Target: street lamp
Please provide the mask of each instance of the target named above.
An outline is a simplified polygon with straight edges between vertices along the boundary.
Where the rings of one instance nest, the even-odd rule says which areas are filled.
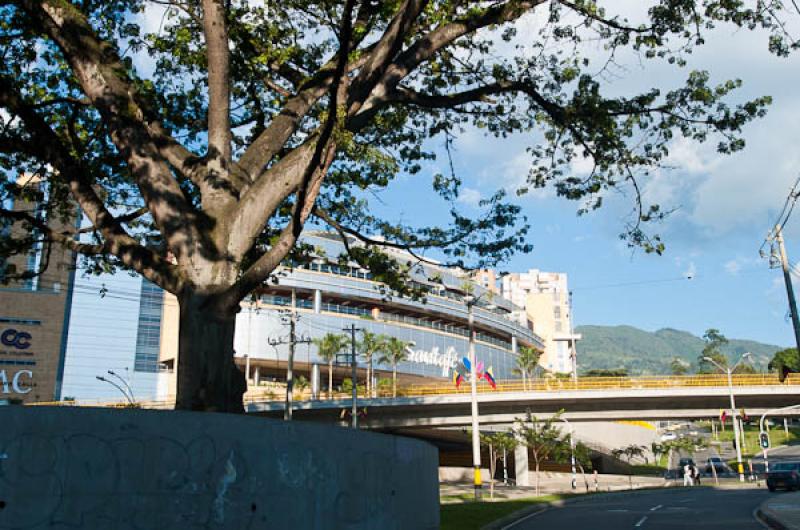
[[[477,400],[477,375],[475,345],[475,336],[473,307],[479,302],[481,298],[490,292],[486,291],[477,297],[469,294],[464,297],[468,312],[469,348],[470,374],[472,437],[473,462],[474,474],[474,493],[476,501],[480,499],[480,493],[482,486],[481,473],[480,475],[481,464],[479,422],[479,414]]]
[[[135,402],[134,394],[130,386],[127,381],[115,372],[109,369],[107,373],[115,377],[122,382],[127,390],[130,397],[130,401]],[[127,368],[124,369],[127,370]]]
[[[558,417],[559,420],[565,422],[569,430],[569,434],[571,455],[571,471],[572,475],[571,486],[572,490],[576,490],[577,487],[576,474],[575,443],[574,442],[574,430],[571,424],[567,419],[562,417]]]
[[[743,360],[750,360],[753,355],[749,352],[745,352],[742,356],[732,367],[723,366],[710,357],[704,355],[703,360],[714,365],[719,369],[727,374],[728,385],[729,389],[730,405],[732,410],[732,414],[734,430],[734,443],[737,455],[738,470],[740,482],[744,482],[744,471],[742,459],[739,424],[738,423],[738,415],[736,407],[732,381],[732,373]]]
[[[123,395],[129,403],[131,405],[135,404],[134,403],[129,396],[122,387],[113,381],[102,376],[96,376],[96,380],[110,384],[119,390]]]

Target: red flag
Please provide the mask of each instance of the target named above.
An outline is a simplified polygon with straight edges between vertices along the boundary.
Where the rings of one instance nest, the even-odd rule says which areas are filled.
[[[726,421],[727,417],[727,412],[726,410],[722,410],[720,416],[720,420],[723,424]]]

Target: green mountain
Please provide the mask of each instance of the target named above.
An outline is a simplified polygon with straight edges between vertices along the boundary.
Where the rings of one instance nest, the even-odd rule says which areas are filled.
[[[691,363],[692,369],[696,369],[697,359],[704,346],[704,340],[687,332],[666,328],[651,333],[631,326],[598,326],[589,325],[576,327],[575,331],[584,337],[577,343],[579,371],[585,371],[591,369],[614,369],[625,368],[630,375],[671,374],[670,365],[673,358],[677,357]],[[741,354],[748,351],[752,353],[755,366],[759,371],[764,370],[775,352],[785,347],[774,345],[770,345],[748,340],[730,339],[728,343],[722,350],[734,363]]]

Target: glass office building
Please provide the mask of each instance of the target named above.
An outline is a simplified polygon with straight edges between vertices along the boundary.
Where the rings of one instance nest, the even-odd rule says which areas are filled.
[[[355,265],[341,266],[336,259],[344,250],[340,238],[320,232],[305,235],[304,242],[314,247],[322,257],[302,266],[281,269],[277,283],[267,285],[241,304],[242,310],[237,317],[235,348],[238,363],[249,371],[249,381],[257,383],[265,378],[285,379],[285,367],[289,352],[287,311],[291,306],[294,292],[297,321],[296,336],[303,341],[296,345],[295,370],[308,377],[312,364],[326,365],[325,361],[319,358],[313,340],[328,333],[347,334],[350,327],[399,338],[410,343],[407,350],[408,358],[397,366],[400,378],[408,382],[452,377],[452,371],[458,361],[468,355],[468,292],[476,301],[473,308],[476,336],[476,358],[492,369],[496,379],[512,378],[519,346],[541,349],[544,342],[527,327],[519,324],[519,308],[470,279],[469,275],[461,271],[418,262],[406,253],[393,252],[398,262],[411,264],[411,280],[428,292],[423,301],[389,295],[384,285],[372,280],[370,273]],[[375,358],[374,365],[379,377],[388,377],[392,366],[378,363]],[[349,367],[342,366],[335,378],[349,377]]]

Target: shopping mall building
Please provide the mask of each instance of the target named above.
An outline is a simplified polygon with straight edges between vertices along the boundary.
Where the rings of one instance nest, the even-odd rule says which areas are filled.
[[[337,258],[345,251],[341,240],[329,233],[317,232],[305,235],[304,242],[316,249],[319,257],[308,264],[280,270],[275,283],[271,282],[240,304],[235,339],[236,361],[247,373],[252,390],[286,378],[289,330],[287,314],[294,296],[297,319],[294,373],[310,380],[317,364],[326,375],[326,362],[319,357],[313,340],[329,333],[346,334],[346,327],[397,337],[409,343],[407,359],[397,366],[400,382],[450,379],[457,363],[468,354],[468,295],[472,295],[477,357],[499,379],[511,378],[520,346],[544,349],[544,340],[532,331],[534,325],[519,318],[525,311],[498,295],[495,286],[476,281],[463,271],[413,261],[411,281],[428,293],[422,301],[391,295],[383,284],[373,281],[369,272],[354,265],[341,267]],[[129,386],[136,399],[166,398],[173,391],[177,349],[178,306],[174,297],[139,277],[121,273],[97,277],[72,274],[65,273],[56,292],[50,283],[47,294],[35,288],[0,288],[0,324],[6,329],[29,329],[31,320],[40,322],[29,332],[33,340],[53,339],[36,349],[36,365],[27,365],[14,386],[11,371],[5,372],[10,397],[32,402],[57,399],[120,399],[122,388]],[[0,359],[22,362],[32,360],[11,347],[0,353]],[[334,386],[350,375],[350,367],[343,364],[334,369]],[[374,367],[378,378],[391,377],[391,365],[376,363]],[[398,251],[393,256],[401,263],[412,262],[411,256]],[[358,376],[360,383],[367,374],[363,359],[359,359]],[[27,306],[16,299],[21,296],[30,302]]]

